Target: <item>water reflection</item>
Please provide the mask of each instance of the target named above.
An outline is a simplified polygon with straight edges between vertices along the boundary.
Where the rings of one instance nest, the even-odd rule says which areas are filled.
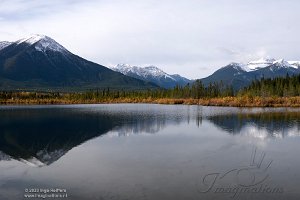
[[[177,115],[172,115],[171,119],[165,112],[154,113],[141,111],[134,114],[130,111],[112,110],[108,112],[105,110],[73,109],[63,107],[53,108],[46,107],[41,109],[4,109],[0,111],[0,128],[1,132],[0,137],[0,161],[13,159],[21,161],[29,165],[39,167],[51,164],[57,160],[73,148],[91,139],[102,135],[112,130],[117,131],[119,136],[131,134],[148,133],[156,133],[168,124],[176,123],[181,123],[185,117]]]
[[[30,109],[25,107],[20,109],[0,109],[0,115],[1,119],[0,124],[0,160],[18,160],[30,165],[39,167],[52,164],[73,148],[91,139],[110,132],[120,136],[127,136],[131,134],[136,134],[147,133],[154,134],[171,125],[176,126],[177,124],[186,123],[190,126],[196,126],[201,127],[203,121],[207,121],[223,131],[233,135],[239,134],[262,138],[283,138],[289,136],[299,136],[300,124],[300,112],[275,112],[271,109],[266,111],[262,110],[259,112],[251,110],[246,111],[233,108],[212,109],[212,108],[196,106],[154,106],[150,109],[146,106],[127,106],[126,110],[120,105],[113,107],[102,106],[98,107],[49,107]]]
[[[211,122],[217,127],[221,128],[222,130],[234,135],[239,134],[244,134],[249,135],[254,137],[265,138],[282,138],[288,136],[299,136],[300,128],[300,112],[264,112],[260,113],[249,113],[251,114],[243,113],[239,113],[227,115],[220,115],[210,116],[206,118]]]
[[[0,148],[1,154],[0,159],[5,160],[11,158],[22,161],[33,166],[38,166],[49,165],[57,160],[72,148],[92,138],[99,136],[112,129],[114,125],[113,120],[109,116],[97,115],[88,115],[61,110],[46,110],[16,110],[12,111],[6,110],[0,113],[1,120],[0,125],[1,134],[0,135]]]

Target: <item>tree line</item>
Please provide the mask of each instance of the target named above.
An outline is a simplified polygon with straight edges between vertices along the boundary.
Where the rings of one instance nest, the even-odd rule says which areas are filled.
[[[132,90],[133,91],[125,90],[113,90],[109,88],[92,90],[84,92],[70,93],[48,92],[20,92],[6,91],[0,92],[0,99],[62,99],[77,100],[104,99],[133,98],[142,99],[151,98],[155,99],[160,98],[186,99],[190,98],[192,99],[215,98],[242,96],[253,97],[257,96],[260,97],[285,97],[300,96],[300,75],[294,76],[285,75],[287,77],[280,77],[272,79],[262,79],[253,81],[249,86],[244,88],[239,91],[235,91],[232,87],[225,84],[221,81],[212,83],[206,86],[199,80],[194,81],[193,83],[182,86],[176,86],[171,89],[162,89],[138,91]]]
[[[239,95],[254,96],[268,97],[272,96],[281,97],[288,97],[299,96],[300,94],[300,75],[293,76],[289,76],[287,73],[286,77],[278,77],[273,79],[269,78],[268,79],[262,78],[261,80],[257,80],[253,81],[250,85],[239,92]]]

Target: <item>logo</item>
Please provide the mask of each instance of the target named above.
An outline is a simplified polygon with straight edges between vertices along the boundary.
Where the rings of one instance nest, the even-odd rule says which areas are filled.
[[[252,152],[250,160],[249,165],[245,166],[237,167],[226,171],[222,173],[220,172],[210,173],[203,176],[200,182],[200,188],[198,188],[198,191],[203,194],[211,192],[211,193],[227,195],[231,198],[235,198],[242,194],[280,194],[284,192],[282,187],[273,187],[267,184],[267,180],[271,177],[268,172],[274,160],[266,159],[266,153],[262,151],[259,155],[257,148],[255,147]]]

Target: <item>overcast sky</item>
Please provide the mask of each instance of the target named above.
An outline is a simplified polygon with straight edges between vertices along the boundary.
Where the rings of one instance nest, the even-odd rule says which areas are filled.
[[[300,16],[300,0],[185,0],[132,0],[128,1],[118,0],[53,0],[49,1],[33,0],[0,0],[0,40],[14,41],[34,33],[48,35],[72,52],[92,61],[108,66],[124,63],[141,66],[150,65],[155,65],[170,74],[178,73],[189,78],[201,78],[209,75],[217,69],[231,62],[245,62],[263,57],[284,58],[288,60],[300,60],[300,28],[299,24]]]

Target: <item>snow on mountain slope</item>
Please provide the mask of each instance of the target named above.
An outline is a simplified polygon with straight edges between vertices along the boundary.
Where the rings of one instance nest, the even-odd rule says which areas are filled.
[[[144,67],[132,66],[128,64],[119,64],[114,67],[110,69],[121,73],[128,76],[147,81],[152,82],[162,87],[167,88],[171,88],[177,85],[185,85],[190,82],[190,80],[177,74],[171,75],[167,73],[155,66],[148,66]]]
[[[244,71],[249,72],[254,71],[274,65],[278,67],[287,68],[295,68],[297,69],[300,65],[300,61],[287,61],[283,59],[279,59],[277,60],[273,58],[261,58],[261,59],[253,61],[248,62],[247,64],[239,63],[239,65]]]
[[[0,50],[10,45],[11,43],[12,45],[12,42],[4,41],[0,41]]]
[[[247,68],[251,71],[266,67],[274,63],[272,62],[275,62],[275,59],[271,58],[261,58],[261,59],[253,61],[248,62],[247,64]]]
[[[287,61],[288,63],[294,66],[299,67],[300,67],[300,61]]]
[[[248,65],[246,65],[242,63],[239,63],[233,62],[224,67],[229,67],[229,66],[238,71],[237,73],[239,73],[241,71],[245,71],[249,70],[247,66]]]
[[[36,50],[44,52],[47,50],[57,51],[61,52],[65,52],[68,50],[51,38],[47,36],[38,34],[34,34],[36,35],[32,35],[26,38],[21,39],[15,42],[15,44],[19,45],[20,44],[25,43],[29,45],[34,45]]]
[[[272,65],[274,61],[275,63],[275,59],[263,58],[261,58],[261,59],[253,61],[248,62],[247,64],[241,63],[237,63],[233,62],[228,65],[235,67],[233,68],[237,69],[239,69],[238,68],[244,71],[249,72],[257,70],[271,65]]]
[[[295,65],[290,64],[289,62],[284,60],[285,59],[281,59],[274,61],[273,64],[274,65],[278,66],[276,67],[287,68],[294,68],[298,69],[299,68]]]
[[[118,64],[116,67],[112,68],[114,70],[122,73],[126,75],[129,73],[134,73],[144,78],[146,78],[150,76],[156,77],[160,77],[169,78],[175,81],[175,79],[168,74],[163,71],[155,66],[151,66],[143,67],[132,66],[128,64]]]
[[[29,37],[23,38],[17,41],[16,40],[16,44],[20,44],[25,42],[26,43],[30,45],[31,45],[46,37],[47,36],[36,34],[30,36]]]

